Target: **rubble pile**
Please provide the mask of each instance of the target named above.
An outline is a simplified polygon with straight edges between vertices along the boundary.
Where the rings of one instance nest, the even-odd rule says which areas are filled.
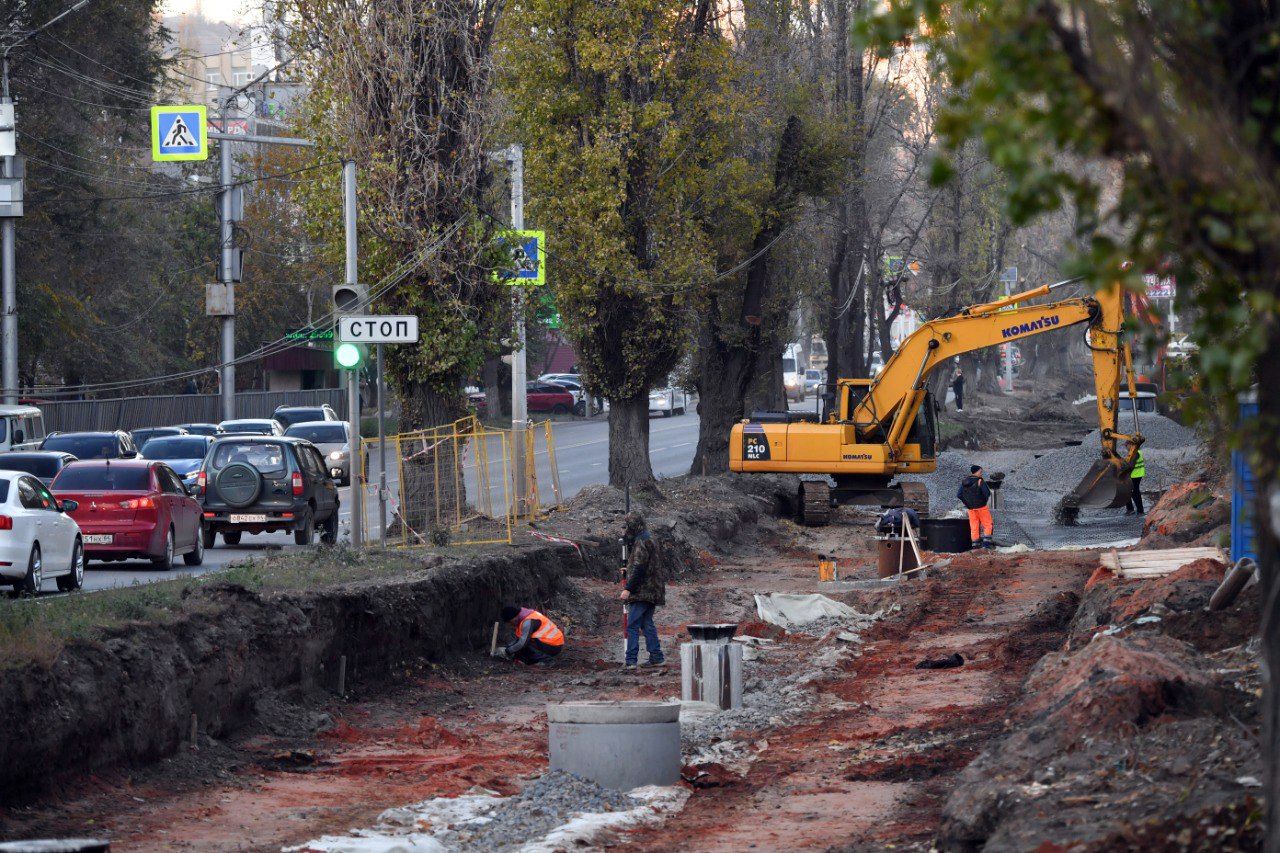
[[[1261,829],[1248,816],[1256,810],[1262,770],[1258,743],[1260,680],[1256,641],[1257,590],[1252,587],[1227,611],[1210,614],[1204,610],[1226,567],[1209,559],[1189,564],[1163,579],[1123,580],[1101,569],[1089,581],[1063,650],[1048,654],[1036,665],[1010,718],[1009,734],[986,750],[960,774],[944,809],[938,845],[943,849],[1029,849],[1047,838],[1100,849],[1143,847],[1134,840],[1190,836],[1220,850],[1257,849]]]

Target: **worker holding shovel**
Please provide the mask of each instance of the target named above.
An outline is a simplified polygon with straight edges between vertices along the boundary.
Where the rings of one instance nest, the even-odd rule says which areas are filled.
[[[648,657],[647,666],[661,666],[665,660],[653,618],[655,607],[665,605],[665,582],[657,545],[652,538],[640,513],[632,512],[626,516],[625,538],[628,556],[625,588],[618,595],[627,606],[625,668],[634,668],[638,666],[639,636],[643,631]]]

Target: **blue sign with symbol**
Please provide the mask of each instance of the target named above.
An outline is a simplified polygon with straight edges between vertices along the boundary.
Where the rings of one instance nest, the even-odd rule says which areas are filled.
[[[544,231],[528,230],[520,230],[500,235],[499,239],[511,254],[512,267],[498,271],[497,276],[507,284],[536,286],[545,284],[545,262],[543,255],[545,236]],[[508,241],[515,242],[510,246]]]
[[[206,110],[205,106],[156,106],[151,108],[151,123],[153,160],[159,162],[201,160],[208,159]]]

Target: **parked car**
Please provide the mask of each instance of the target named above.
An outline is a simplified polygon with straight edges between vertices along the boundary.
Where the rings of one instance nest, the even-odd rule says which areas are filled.
[[[674,415],[682,415],[686,412],[688,404],[687,395],[685,390],[672,386],[652,390],[649,395],[649,415],[660,415],[665,418]]]
[[[213,441],[212,437],[188,434],[153,438],[140,447],[140,457],[150,460],[163,461],[179,475],[184,485],[190,489],[195,487],[196,476]]]
[[[342,485],[349,485],[351,481],[349,426],[345,421],[314,421],[294,424],[285,431],[286,436],[300,438],[310,442],[320,450],[330,474]]]
[[[306,422],[323,421],[335,421],[340,420],[331,406],[325,404],[318,406],[281,406],[275,410],[273,417],[285,429],[293,425]]]
[[[550,384],[561,386],[570,392],[574,398],[574,405],[571,410],[574,415],[585,416],[587,409],[586,390],[574,374],[548,374],[548,376],[554,376],[559,378],[547,380],[539,379]]]
[[[218,424],[210,423],[189,423],[178,425],[178,428],[184,429],[189,434],[213,437],[222,434],[223,430]]]
[[[573,394],[564,386],[547,382],[532,381],[527,383],[527,407],[529,412],[548,412],[554,414],[566,414],[572,411],[576,402]]]
[[[31,405],[0,405],[0,451],[36,449],[46,436],[42,412],[38,407]]]
[[[59,590],[72,591],[82,587],[84,570],[83,546],[80,529],[71,514],[78,508],[75,500],[60,501],[35,477],[24,472],[0,470],[0,581],[12,585],[15,593],[33,595],[39,592],[46,578],[55,576]]]
[[[130,431],[130,435],[136,447],[140,451],[143,446],[152,438],[170,436],[177,436],[187,434],[186,428],[180,427],[150,427],[148,428],[140,428]]]
[[[539,376],[537,381],[559,384],[570,383],[581,386],[582,382],[580,374],[574,373],[550,373]]]
[[[179,554],[188,566],[198,566],[203,562],[204,552],[199,504],[188,492],[175,472],[163,462],[138,459],[124,461],[100,460],[75,462],[65,468],[54,481],[51,492],[61,500],[74,500],[78,507],[70,512],[82,530],[85,558],[112,561],[141,558],[150,559],[154,567],[165,572],[172,569]]]
[[[232,546],[239,544],[243,533],[291,531],[297,544],[309,544],[318,525],[321,530],[321,541],[331,545],[338,539],[339,503],[337,488],[319,451],[312,443],[296,437],[231,435],[214,439],[197,478],[197,489],[202,506],[205,525],[205,547],[211,547],[216,534],[221,533],[225,544]]]
[[[806,396],[811,392],[818,393],[825,382],[825,376],[822,370],[813,368],[805,370],[804,387]]]
[[[52,433],[41,442],[39,450],[60,451],[72,454],[79,460],[106,459],[131,459],[137,456],[137,448],[129,434],[123,430],[109,431]]]
[[[255,435],[278,436],[283,435],[283,428],[280,423],[272,418],[267,419],[242,419],[222,421],[219,426],[223,434]]]
[[[76,461],[77,457],[71,454],[59,451],[49,451],[31,450],[0,453],[0,470],[21,471],[33,475],[47,487],[62,469],[71,462]]]

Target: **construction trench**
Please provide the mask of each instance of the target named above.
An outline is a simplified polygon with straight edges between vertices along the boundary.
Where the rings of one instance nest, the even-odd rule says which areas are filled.
[[[1082,430],[1039,450],[948,450],[927,482],[936,514],[951,511],[959,475],[972,460],[1008,474],[996,520],[1002,550],[938,556],[935,568],[906,580],[876,578],[871,510],[842,507],[828,528],[799,528],[788,517],[795,481],[772,475],[675,479],[643,506],[670,568],[666,605],[655,614],[669,665],[623,672],[616,565],[624,496],[603,486],[590,488],[537,526],[558,539],[428,559],[404,577],[288,595],[213,588],[191,617],[171,625],[124,628],[102,642],[67,649],[56,663],[10,671],[0,687],[0,714],[37,699],[58,713],[0,731],[0,837],[99,836],[121,850],[294,850],[313,851],[638,849],[1004,850],[1257,849],[1261,843],[1256,585],[1221,612],[1205,611],[1226,566],[1198,559],[1161,578],[1129,579],[1100,568],[1100,554],[1116,548],[1211,545],[1223,522],[1223,495],[1193,434],[1158,416],[1144,416],[1151,494],[1146,520],[1116,510],[1087,512],[1078,528],[1056,529],[1044,517],[1051,495],[1094,450]],[[720,711],[702,702],[680,708],[678,783],[618,792],[548,766],[548,703],[643,700],[668,704],[681,697],[680,643],[689,643],[688,624],[735,623],[742,664],[741,708]],[[487,657],[491,627],[501,603],[539,607],[566,631],[568,648],[553,668],[525,668]],[[800,625],[774,615],[783,594],[825,596],[825,615]],[[841,580],[819,581],[822,559],[835,560]],[[335,695],[336,662],[346,656],[345,696]],[[195,751],[186,732],[193,712],[199,724]],[[346,553],[340,559],[379,560],[385,555]]]

